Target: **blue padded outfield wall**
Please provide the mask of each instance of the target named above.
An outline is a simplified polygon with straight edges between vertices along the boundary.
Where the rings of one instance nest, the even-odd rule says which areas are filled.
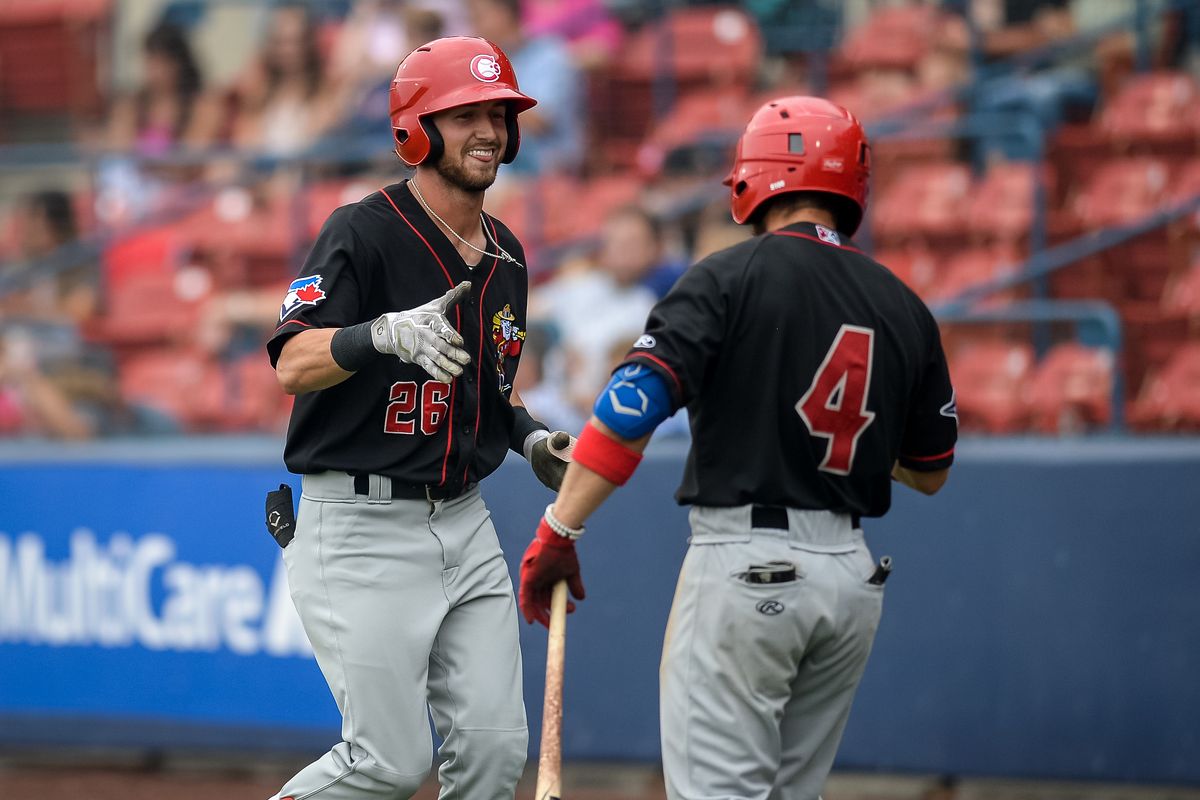
[[[840,751],[840,768],[1200,784],[1200,442],[1195,439],[965,442],[947,489],[932,499],[899,489],[891,515],[864,525],[875,555],[891,554],[895,562],[878,639]],[[337,738],[337,712],[295,620],[278,551],[262,524],[264,492],[289,477],[280,465],[278,442],[234,440],[0,450],[0,744],[25,746],[91,744],[142,747],[280,747],[320,752]],[[580,549],[589,598],[568,625],[565,740],[567,759],[657,759],[657,666],[663,629],[686,539],[686,513],[670,500],[681,470],[682,450],[656,447],[635,478],[593,521]],[[512,457],[484,486],[506,551],[514,567],[550,494]],[[544,629],[522,627],[532,747],[538,740],[545,641]]]

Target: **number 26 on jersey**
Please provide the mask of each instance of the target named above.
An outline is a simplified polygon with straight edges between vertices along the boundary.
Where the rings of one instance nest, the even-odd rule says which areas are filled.
[[[848,475],[853,467],[859,437],[874,420],[876,414],[866,408],[870,385],[875,331],[869,328],[845,324],[840,328],[806,392],[794,407],[812,436],[827,439],[824,457],[818,466],[820,470],[838,475]]]
[[[397,381],[391,386],[384,424],[385,433],[414,435],[419,422],[421,433],[431,436],[437,432],[448,410],[447,400],[450,394],[450,384],[437,381],[427,381],[420,385],[412,381]]]

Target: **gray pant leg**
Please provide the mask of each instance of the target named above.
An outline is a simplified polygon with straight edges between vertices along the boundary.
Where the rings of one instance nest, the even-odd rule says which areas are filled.
[[[669,800],[767,800],[780,763],[781,745],[778,723],[791,694],[791,684],[805,636],[803,613],[806,589],[802,582],[769,586],[750,586],[730,576],[753,561],[790,556],[784,543],[776,543],[776,552],[749,554],[750,544],[693,544],[686,557],[672,610],[660,678],[660,709],[664,772]],[[758,611],[759,603],[770,599],[783,604],[784,612],[771,616]]]
[[[809,549],[783,536],[755,533],[753,537],[722,534],[723,541],[704,543],[704,536],[695,535],[682,570],[664,648],[660,695],[664,770],[669,800],[816,800],[827,775],[878,623],[882,592],[864,584],[873,564],[859,534]],[[752,586],[732,577],[749,565],[778,559],[796,563],[801,579],[791,583]]]
[[[433,760],[425,693],[429,653],[447,606],[442,587],[442,556],[440,544],[429,533],[424,503],[413,500],[371,505],[362,500],[318,500],[303,496],[294,540],[284,551],[292,597],[319,664],[343,716],[342,734],[344,741],[288,781],[277,797],[353,800],[376,798],[395,800],[412,796],[428,774]]]
[[[529,741],[522,695],[522,674],[515,601],[510,578],[489,513],[477,495],[446,505],[430,521],[431,529],[443,544],[447,566],[443,574],[444,588],[450,607],[434,643],[429,664],[429,704],[436,727],[445,741],[439,752],[444,760],[439,770],[440,800],[511,800],[525,763]]]
[[[882,609],[883,587],[866,584],[866,578],[873,572],[874,562],[864,542],[859,550],[849,554],[816,556],[824,561],[828,576],[837,583],[838,605],[832,610],[830,634],[807,654],[793,683],[792,698],[785,710],[781,724],[783,755],[775,790],[769,800],[812,800],[819,797],[835,758],[851,708],[852,702],[869,657]]]

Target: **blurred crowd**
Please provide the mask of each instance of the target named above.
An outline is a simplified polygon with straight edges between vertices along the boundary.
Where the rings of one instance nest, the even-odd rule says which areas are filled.
[[[50,90],[12,79],[0,95],[0,146],[52,142],[75,148],[73,166],[51,170],[0,159],[0,436],[70,439],[183,432],[279,431],[289,410],[262,353],[286,286],[326,214],[405,174],[391,150],[387,90],[398,61],[413,48],[441,35],[472,34],[492,39],[510,54],[523,90],[540,102],[522,117],[522,152],[489,193],[488,208],[524,237],[532,282],[529,333],[516,388],[534,413],[553,427],[578,430],[608,372],[640,333],[648,311],[692,261],[750,235],[732,224],[720,184],[734,137],[756,105],[776,94],[822,91],[872,123],[928,102],[933,121],[990,112],[1030,114],[1048,135],[1063,126],[1094,120],[1146,56],[1157,69],[1200,78],[1194,19],[1165,0],[1147,1],[1148,39],[1113,23],[1133,17],[1135,0],[947,0],[940,2],[749,0],[739,5],[587,0],[322,0],[257,4],[176,1],[98,4],[90,27],[74,18],[61,46],[79,48],[82,35],[116,45],[91,53],[97,93],[48,115],[39,103]],[[933,154],[974,166],[1027,156],[1027,141],[998,134],[936,144]],[[997,74],[985,91],[958,98],[952,91],[992,66],[1057,45],[1063,52],[1047,63]],[[931,152],[880,147],[874,193],[907,162]],[[0,14],[0,48],[28,22]],[[1027,250],[1028,222],[1005,247],[1018,258]],[[656,435],[687,436],[682,413]],[[903,258],[912,266],[914,242],[902,240]]]

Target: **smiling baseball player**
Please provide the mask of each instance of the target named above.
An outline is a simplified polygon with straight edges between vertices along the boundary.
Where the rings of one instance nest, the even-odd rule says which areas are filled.
[[[754,225],[757,237],[710,256],[691,268],[651,313],[645,332],[597,399],[556,502],[548,507],[521,564],[520,606],[527,621],[546,621],[551,588],[563,578],[577,599],[584,595],[574,544],[588,516],[634,472],[652,430],[680,407],[688,407],[693,439],[678,500],[690,505],[691,543],[681,572],[664,645],[660,693],[662,750],[668,797],[672,800],[816,800],[834,758],[876,632],[890,561],[875,562],[863,539],[859,519],[887,513],[893,479],[929,495],[939,490],[947,477],[958,432],[952,390],[937,325],[923,302],[890,272],[861,252],[851,240],[866,207],[869,149],[864,131],[851,113],[821,98],[789,97],[767,103],[755,113],[740,141],[729,180],[733,219]]]
[[[509,574],[478,483],[497,468],[510,448],[525,455],[544,484],[557,490],[567,463],[556,451],[570,444],[566,432],[549,433],[520,406],[511,389],[525,335],[528,280],[521,243],[500,222],[482,212],[485,191],[519,150],[518,115],[536,102],[520,92],[506,54],[485,39],[458,37],[435,40],[406,56],[391,87],[391,116],[398,154],[416,175],[333,212],[283,302],[280,325],[267,347],[282,387],[296,397],[284,454],[288,469],[303,476],[303,493],[292,539],[280,535],[292,598],[342,716],[342,742],[289,780],[276,798],[335,800],[411,797],[429,773],[432,756],[429,713],[442,737],[441,797],[511,800],[526,759],[527,739],[515,606]],[[275,515],[267,518],[273,532],[291,529]],[[291,512],[290,499],[268,510]]]

